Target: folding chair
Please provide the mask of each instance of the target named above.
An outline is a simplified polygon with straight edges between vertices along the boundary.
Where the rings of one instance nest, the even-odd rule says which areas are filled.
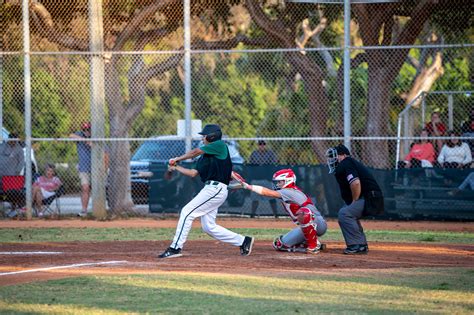
[[[57,214],[59,218],[61,213],[60,204],[60,197],[64,194],[65,190],[63,185],[61,185],[56,191],[54,195],[47,198],[43,199],[42,203],[44,207],[43,211],[43,215],[46,214]]]

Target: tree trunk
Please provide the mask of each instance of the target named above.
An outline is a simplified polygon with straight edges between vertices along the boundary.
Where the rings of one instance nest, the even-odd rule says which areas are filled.
[[[386,136],[387,134],[389,119],[390,90],[392,79],[396,74],[391,74],[384,65],[385,61],[384,55],[386,51],[379,51],[376,50],[367,52],[369,56],[368,77],[368,86],[373,88],[368,89],[367,110],[366,114],[367,120],[367,136]],[[388,144],[387,140],[371,140],[367,142],[366,148],[363,152],[362,156],[368,165],[375,168],[388,168],[393,164],[388,158]]]
[[[132,210],[133,206],[130,196],[130,146],[128,141],[112,141],[110,144],[110,157],[108,191],[109,210],[120,214]],[[119,79],[119,75],[116,69],[116,65],[118,57],[113,57],[113,61],[106,66],[106,79],[108,83],[106,91],[106,98],[109,111],[110,133],[110,138],[128,138],[128,124],[124,121],[125,113],[125,108],[123,104]]]
[[[437,52],[433,57],[433,63],[428,67],[423,66],[418,75],[413,83],[412,87],[407,95],[405,99],[406,104],[410,103],[410,102],[422,92],[426,92],[430,90],[433,85],[436,81],[444,72],[442,61],[442,56],[441,52]],[[412,105],[417,106],[421,102],[419,101]]]
[[[308,105],[311,123],[311,136],[326,136],[326,125],[328,114],[328,100],[323,83],[324,79],[323,72],[318,64],[310,59],[307,55],[300,52],[293,52],[285,54],[293,69],[302,76],[309,101]],[[280,47],[289,48],[295,48],[295,34],[289,30],[282,21],[270,19],[261,7],[257,1],[246,0],[246,5],[253,20],[269,37],[269,40],[275,41]],[[321,146],[320,142],[313,141],[312,146],[318,160],[321,162],[325,161],[325,146]]]
[[[305,55],[298,52],[289,54],[289,62],[296,71],[301,74],[308,97],[309,102],[308,109],[310,117],[311,129],[311,137],[322,137],[327,135],[326,123],[328,118],[328,100],[323,83],[324,74],[318,65]],[[319,141],[312,141],[311,145],[316,155],[319,162],[324,163],[326,159],[325,154],[327,147]]]

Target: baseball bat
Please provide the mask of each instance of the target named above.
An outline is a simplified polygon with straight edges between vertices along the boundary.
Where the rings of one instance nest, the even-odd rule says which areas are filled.
[[[171,166],[168,161],[166,164],[168,167],[164,174],[164,178],[167,180],[171,180],[172,178],[173,171],[170,168]],[[174,164],[177,165],[177,164],[178,163]]]

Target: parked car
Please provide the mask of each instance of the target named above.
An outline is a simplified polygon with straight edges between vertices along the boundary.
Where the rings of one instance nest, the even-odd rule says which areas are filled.
[[[142,143],[133,155],[130,162],[131,176],[131,185],[132,199],[135,204],[152,204],[155,206],[150,207],[150,212],[157,205],[163,208],[175,208],[184,206],[200,190],[203,185],[198,178],[191,178],[175,174],[170,178],[165,178],[164,174],[166,172],[169,159],[185,154],[185,141],[182,137],[174,136],[161,136],[152,138]],[[230,140],[224,140],[228,146],[230,155],[236,171],[242,172],[244,160],[238,150],[238,146],[237,142]],[[245,192],[242,190],[235,193],[229,194],[228,203],[231,206],[240,206],[244,204]],[[203,143],[198,140],[192,140],[192,148],[198,147]],[[189,168],[194,161],[181,163]]]
[[[32,174],[34,174],[37,172],[38,168],[37,163],[35,157],[34,150],[31,150],[31,154],[32,170]],[[3,141],[5,141],[9,138],[9,134],[11,134],[4,128],[2,128],[2,137]],[[27,151],[26,147],[24,143],[21,143],[21,144],[23,148],[25,159],[25,163],[26,161]],[[25,169],[24,167],[20,174],[21,175],[25,175]]]

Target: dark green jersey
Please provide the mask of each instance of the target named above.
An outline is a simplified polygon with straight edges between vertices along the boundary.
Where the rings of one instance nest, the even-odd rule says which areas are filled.
[[[201,147],[200,149],[205,152],[198,160],[195,168],[199,173],[202,182],[205,182],[209,180],[217,181],[227,185],[230,180],[232,169],[232,163],[227,145],[221,140],[217,140]]]

